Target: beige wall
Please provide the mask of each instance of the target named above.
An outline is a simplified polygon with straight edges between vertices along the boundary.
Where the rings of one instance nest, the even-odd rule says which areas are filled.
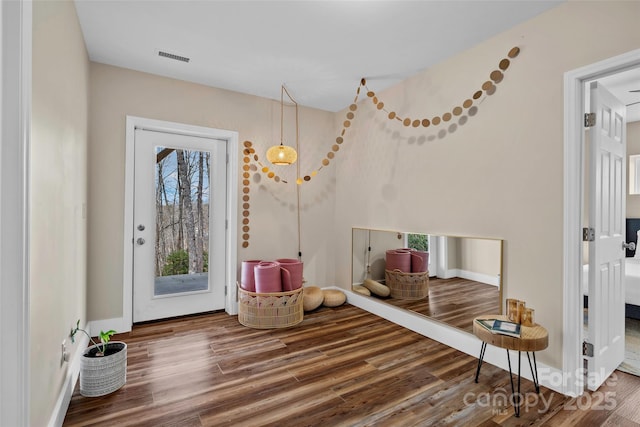
[[[496,276],[500,275],[501,267],[501,248],[502,242],[498,240],[466,239],[462,238],[460,241],[458,249],[459,268],[464,271],[482,274],[492,276]]]
[[[31,426],[47,426],[69,365],[61,362],[61,342],[66,338],[69,349],[74,352],[79,350],[68,341],[69,330],[78,318],[86,323],[86,221],[83,215],[86,202],[87,180],[87,124],[89,63],[73,2],[69,1],[35,1],[33,5],[33,77],[30,196],[30,329],[30,408]]]
[[[129,115],[229,130],[239,131],[240,151],[244,140],[251,140],[262,161],[267,148],[280,138],[280,109],[279,102],[96,63],[91,63],[90,139],[89,158],[89,251],[88,311],[90,320],[122,317],[123,281],[123,230],[125,155],[125,119]],[[295,167],[274,167],[289,184],[277,183],[256,172],[251,176],[250,247],[243,249],[238,239],[238,260],[288,258],[297,257],[297,240]],[[312,180],[301,186],[302,251],[307,284],[330,285],[334,283],[333,256],[332,226],[334,207],[335,167],[322,168]],[[323,155],[329,150],[334,139],[333,114],[314,109],[300,108],[300,149],[299,158],[301,174],[306,175],[319,166]],[[289,120],[290,114],[285,114],[285,136],[293,134],[294,122]],[[286,137],[290,144],[294,144],[294,137]],[[239,198],[239,214],[243,201]]]
[[[519,46],[522,54],[514,60],[494,95],[479,100],[477,114],[434,128],[406,128],[396,121],[390,121],[367,100],[358,107],[358,115],[347,135],[338,163],[336,206],[336,277],[339,285],[346,288],[350,283],[350,238],[352,226],[422,231],[438,234],[504,238],[503,298],[521,298],[536,310],[536,320],[549,329],[550,347],[540,354],[540,360],[553,367],[562,368],[563,283],[563,76],[565,72],[638,48],[640,40],[637,24],[640,13],[640,2],[609,2],[568,2],[445,61],[392,88],[378,94],[388,108],[405,117],[420,118],[441,115],[471,96],[481,86],[512,46]],[[376,80],[369,81],[369,89],[376,90]]]

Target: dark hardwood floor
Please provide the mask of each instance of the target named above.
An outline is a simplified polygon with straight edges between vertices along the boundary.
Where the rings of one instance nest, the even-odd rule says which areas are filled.
[[[639,425],[640,379],[617,371],[615,379],[599,391],[575,400],[542,387],[540,397],[533,392],[533,383],[523,380],[522,391],[527,399],[519,419],[515,418],[508,400],[510,389],[508,373],[488,364],[483,365],[479,383],[474,382],[476,359],[350,305],[335,308],[322,308],[306,314],[302,323],[290,329],[266,330],[249,329],[239,324],[236,317],[222,313],[197,316],[137,326],[131,333],[116,336],[128,343],[128,383],[116,393],[98,398],[81,397],[76,387],[64,424],[68,426],[102,425],[117,426],[404,426],[456,425],[467,426],[564,425]],[[605,392],[609,393],[607,401],[598,399]]]
[[[466,331],[472,333],[472,324],[470,320],[478,316],[495,313],[500,314],[501,302],[499,287],[457,277],[449,279],[429,278],[429,294],[426,298],[418,300],[406,300],[387,297],[383,298],[375,296],[372,297],[401,308],[406,309],[429,317]]]

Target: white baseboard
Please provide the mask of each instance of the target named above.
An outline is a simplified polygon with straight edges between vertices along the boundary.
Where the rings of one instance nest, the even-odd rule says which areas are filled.
[[[495,286],[500,286],[500,275],[495,276],[474,272],[462,270],[458,270],[458,277]]]
[[[436,277],[443,279],[449,279],[458,277],[466,279],[495,286],[500,286],[500,275],[495,276],[474,272],[458,269],[447,269]]]
[[[480,352],[481,342],[478,338],[471,334],[406,310],[400,309],[390,304],[384,303],[345,289],[334,287],[346,293],[348,303],[388,320],[431,339],[435,340],[477,358]],[[548,366],[537,361],[539,384],[563,395],[563,372],[559,369]],[[485,350],[484,362],[508,371],[508,364],[505,350],[489,345]],[[522,354],[521,376],[533,381],[526,355]],[[511,355],[512,368],[517,372],[518,354],[512,350]]]
[[[126,323],[123,317],[117,318],[89,321],[88,330],[91,336],[97,336],[100,331],[107,331],[113,329],[118,333],[131,332],[131,325]]]
[[[76,350],[68,364],[67,373],[48,424],[48,427],[59,427],[63,424],[66,413],[68,409],[73,392],[79,376],[81,360],[83,350],[89,345],[89,338],[84,334],[78,334],[78,340],[75,346]]]

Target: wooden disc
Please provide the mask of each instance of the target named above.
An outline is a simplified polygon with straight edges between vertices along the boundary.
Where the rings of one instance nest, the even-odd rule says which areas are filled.
[[[308,175],[307,174],[304,178],[304,181],[310,181],[311,177]]]
[[[264,167],[261,169],[263,173],[267,173],[269,172],[269,168],[265,166],[266,167]]]
[[[243,203],[243,209],[248,210],[250,208],[250,204],[248,203]]]
[[[249,187],[244,187],[243,189],[243,193],[247,194],[247,193],[251,192],[250,191]]]
[[[373,91],[368,91],[367,94],[368,97],[372,97],[376,95],[375,94]]]
[[[243,240],[249,240],[249,236],[250,237],[248,233],[244,233],[243,236]]]
[[[244,166],[243,164],[243,169],[244,171],[248,171],[250,170],[250,166],[246,164]]]
[[[388,116],[389,119],[394,119],[396,117],[396,113],[392,111],[392,112],[389,113]]]
[[[352,112],[348,112],[346,116],[349,120],[353,119],[354,117],[354,113]]]
[[[458,106],[456,106],[453,110],[453,114],[456,116],[458,116],[462,114],[462,108]]]
[[[411,123],[411,119],[409,118],[405,118],[403,122],[404,127],[405,126],[409,126]]]
[[[422,126],[424,127],[428,127],[430,125],[430,121],[426,118],[422,120]]]
[[[473,101],[470,99],[468,99],[464,101],[463,106],[465,108],[469,108],[473,105]]]
[[[248,179],[244,179],[243,181],[243,185],[246,186],[250,185],[250,181]]]
[[[250,173],[248,172],[243,172],[243,178],[247,178],[247,180],[250,176]]]
[[[351,104],[349,107],[350,110],[353,111],[357,110],[357,106],[354,102],[354,104]]]
[[[437,125],[439,124],[441,120],[440,117],[436,116],[437,117],[433,117],[431,121],[433,125]]]
[[[254,160],[257,161],[258,161],[258,156],[256,155],[254,155]]]
[[[245,233],[249,231],[250,231],[250,227],[248,225],[244,225],[242,229],[243,229],[243,233],[244,231]]]
[[[250,150],[247,148],[243,150],[244,155],[248,156],[249,155],[251,154]]]
[[[246,217],[247,217],[251,214],[250,213],[248,210],[244,210],[243,212],[243,216]]]
[[[346,128],[350,127],[351,123],[349,120],[345,120],[347,121],[344,121],[343,126]]]
[[[339,146],[334,144],[332,147],[332,150],[335,152],[339,151],[340,146],[339,148]]]
[[[476,91],[473,96],[473,99],[478,99],[482,96],[483,92],[481,91]]]
[[[250,200],[250,196],[248,195],[244,195],[243,197],[243,201],[247,202],[248,201]]]
[[[519,55],[520,51],[519,47],[514,47],[509,51],[508,56],[508,57],[513,59]]]
[[[489,90],[493,85],[493,82],[489,81],[485,81],[487,82],[483,83],[482,88],[485,91]]]
[[[246,147],[251,147],[252,143],[250,141],[246,140],[247,141],[244,141],[243,145]]]
[[[323,159],[322,163],[324,166],[328,166],[330,162],[329,159],[325,159],[327,158]]]
[[[338,137],[337,136],[336,141],[338,144],[342,144],[343,143],[343,139],[342,137]]]
[[[249,218],[244,218],[242,222],[245,225],[249,224],[250,220],[249,222]]]
[[[248,241],[244,241],[242,244],[243,249],[244,248],[247,248],[249,246],[249,242]]]
[[[503,74],[502,72],[498,70],[494,70],[490,75],[491,80],[493,80],[493,82],[498,83],[503,80],[504,75]]]
[[[377,105],[377,109],[380,110],[384,107],[384,103],[383,102],[379,102]]]
[[[376,104],[378,103],[378,99],[375,95],[372,99],[372,101],[375,105]]]
[[[443,113],[442,120],[446,122],[450,120],[452,117],[451,113],[448,112],[444,114]]]
[[[280,180],[280,177],[276,175],[274,178],[274,179],[276,182],[280,182],[281,178]]]
[[[243,159],[244,163],[248,163],[252,160],[250,158],[245,156]]]
[[[327,158],[332,159],[334,158],[335,154],[332,152],[328,152],[327,154]]]
[[[271,171],[272,172],[269,172],[267,176],[270,178],[273,178],[275,175],[275,173]]]
[[[509,67],[510,63],[511,62],[507,59],[505,58],[501,60],[499,64],[499,68],[504,71]]]
[[[417,120],[417,119],[413,121],[412,124],[413,127],[417,127],[420,126],[420,120]]]

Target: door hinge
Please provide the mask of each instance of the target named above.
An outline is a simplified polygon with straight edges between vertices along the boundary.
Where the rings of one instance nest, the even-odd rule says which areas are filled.
[[[583,241],[588,242],[594,241],[595,239],[595,230],[592,228],[583,228],[582,231]]]
[[[596,114],[594,113],[585,113],[584,118],[584,126],[587,127],[591,127],[595,126],[596,122]]]
[[[583,356],[592,357],[594,356],[594,345],[585,341],[584,341],[582,346],[582,350]]]

